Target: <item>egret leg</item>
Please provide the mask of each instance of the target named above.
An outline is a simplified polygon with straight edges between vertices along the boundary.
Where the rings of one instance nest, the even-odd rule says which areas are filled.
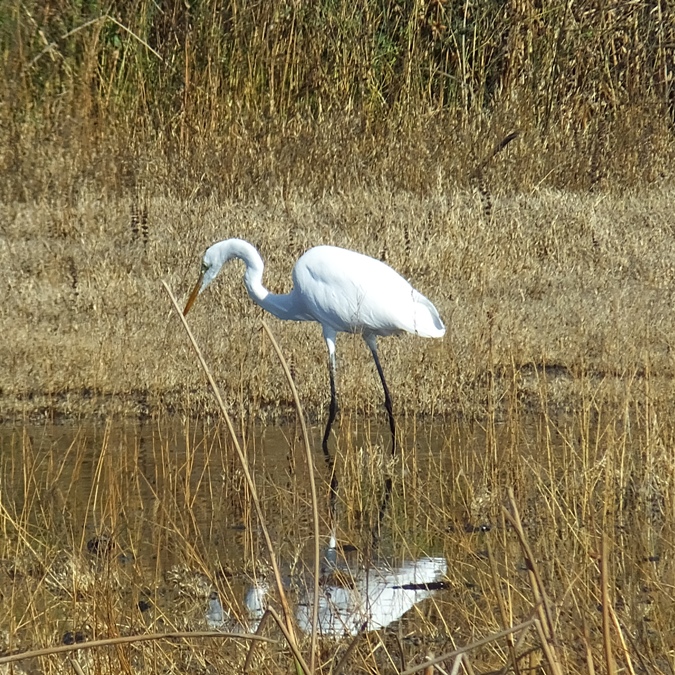
[[[328,443],[332,426],[337,414],[337,402],[335,381],[336,377],[335,337],[324,336],[329,350],[329,369],[330,391],[331,395],[328,418],[322,442],[322,448],[330,477],[330,487],[329,506],[331,518],[334,522],[337,500],[338,482],[334,464],[334,459],[331,455],[328,447]]]
[[[392,458],[396,456],[396,428],[391,397],[377,351],[376,338],[373,336],[366,339],[372,354],[383,388],[385,399],[384,403],[388,416],[392,442],[391,450]],[[388,472],[385,478],[383,495],[379,510],[377,522],[372,534],[373,544],[375,548],[379,540],[381,527],[391,496],[393,484],[391,475]]]
[[[391,452],[393,458],[396,454],[396,432],[395,421],[393,411],[392,401],[377,351],[376,346],[369,344],[371,351],[383,388],[385,398],[384,403],[388,416],[392,441]]]

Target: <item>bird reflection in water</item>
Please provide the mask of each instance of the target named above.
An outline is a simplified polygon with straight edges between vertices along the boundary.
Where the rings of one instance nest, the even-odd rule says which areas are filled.
[[[335,545],[332,540],[325,554],[319,589],[318,632],[324,636],[340,637],[381,629],[401,618],[408,611],[446,586],[447,561],[441,557],[425,557],[395,565],[379,563],[353,569],[343,563],[338,563]],[[269,586],[265,580],[254,584],[247,589],[244,600],[249,620],[246,626],[237,623],[226,614],[215,592],[210,598],[207,620],[210,628],[255,631],[265,611]],[[311,579],[299,587],[296,615],[299,628],[306,633],[311,632],[312,624],[313,593]]]

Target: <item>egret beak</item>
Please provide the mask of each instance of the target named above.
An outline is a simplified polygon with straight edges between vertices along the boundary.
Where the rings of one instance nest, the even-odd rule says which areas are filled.
[[[183,316],[186,316],[190,309],[194,303],[201,290],[204,273],[202,272],[199,277],[199,278],[190,295],[183,311]]]

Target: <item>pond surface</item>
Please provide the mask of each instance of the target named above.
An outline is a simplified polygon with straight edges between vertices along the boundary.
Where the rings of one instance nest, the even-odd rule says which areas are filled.
[[[180,595],[214,599],[214,590],[225,586],[235,602],[250,598],[268,572],[267,555],[239,462],[226,429],[217,423],[166,420],[143,423],[59,424],[0,428],[0,473],[3,521],[22,535],[40,543],[32,548],[50,573],[61,580],[64,551],[75,560],[107,557],[139,576],[139,595],[152,594],[151,585],[172,584]],[[455,441],[465,445],[467,430],[447,430],[443,424],[410,420],[400,441],[404,459],[390,460],[388,428],[371,425],[356,427],[350,418],[330,441],[337,450],[338,501],[335,525],[338,542],[329,543],[333,525],[328,512],[328,471],[320,449],[321,428],[310,428],[315,475],[318,487],[324,593],[322,601],[324,632],[332,633],[346,620],[352,633],[357,625],[386,626],[381,602],[367,618],[358,610],[376,589],[399,595],[388,602],[396,617],[429,594],[427,587],[409,587],[425,567],[432,571],[420,583],[441,581],[446,565],[443,553],[446,532],[475,514],[465,512],[432,522],[424,504],[442,505],[454,468],[449,448]],[[249,463],[281,567],[289,586],[298,591],[299,621],[307,624],[306,610],[313,545],[309,473],[299,427],[294,424],[241,427],[240,440]],[[371,538],[382,494],[385,471],[392,471],[395,489],[376,549]],[[338,596],[335,578],[349,577],[338,619],[330,614]],[[470,433],[484,441],[484,431],[477,427]],[[69,563],[68,573],[77,576],[78,566]],[[245,601],[241,609],[256,614]],[[16,555],[6,543],[6,556]],[[63,583],[86,583],[68,578]]]
[[[327,469],[320,448],[323,427],[309,428],[317,486],[321,557],[320,624],[324,635],[343,635],[386,626],[404,613],[414,630],[454,639],[494,611],[486,544],[491,540],[497,568],[516,585],[525,581],[521,547],[503,519],[508,487],[514,491],[526,531],[553,596],[568,597],[581,584],[580,605],[594,598],[586,592],[595,574],[591,562],[602,531],[616,537],[622,592],[637,606],[661,576],[672,577],[672,537],[663,514],[672,497],[660,467],[668,459],[665,429],[658,435],[617,415],[602,419],[582,414],[568,417],[522,416],[487,423],[402,417],[399,421],[401,455],[391,461],[388,428],[346,415],[331,439],[339,482],[335,523],[329,517]],[[99,589],[127,624],[145,632],[163,627],[253,629],[268,601],[275,603],[269,558],[239,461],[227,430],[216,421],[162,419],[141,423],[66,424],[0,427],[0,577],[15,590],[11,606],[0,607],[15,622],[14,635],[33,623],[25,617],[29,608],[51,618],[57,631],[80,631],[88,637],[109,632],[109,622],[98,627]],[[306,630],[312,599],[313,531],[309,473],[299,425],[294,422],[263,427],[240,423],[237,432],[251,471],[298,626]],[[386,473],[392,476],[394,489],[376,547],[373,538]],[[512,597],[514,606],[527,601],[527,590]],[[489,620],[478,633],[495,629]]]
[[[7,514],[50,529],[55,536],[61,526],[74,542],[78,537],[85,542],[104,532],[119,542],[128,537],[129,553],[140,559],[155,559],[157,551],[149,532],[161,525],[181,530],[181,524],[226,558],[243,557],[246,547],[244,531],[254,521],[241,468],[226,428],[217,423],[165,420],[159,422],[131,423],[127,421],[97,424],[81,423],[0,427],[0,477]],[[452,470],[452,459],[446,451],[449,441],[442,424],[415,424],[408,428],[401,444],[405,460],[390,462],[388,429],[372,426],[339,429],[331,444],[338,447],[336,468],[339,484],[338,524],[342,518],[347,529],[375,514],[366,512],[375,508],[386,470],[400,476],[399,490],[408,490],[433,473],[437,490],[441,474]],[[286,529],[289,517],[308,523],[309,476],[299,426],[292,424],[240,428],[240,439],[272,529]],[[313,459],[323,524],[327,524],[328,471],[320,448],[321,428],[311,428]],[[170,563],[171,550],[163,549],[158,553]]]
[[[218,423],[171,419],[151,422],[68,423],[47,425],[0,426],[0,477],[5,498],[4,508],[15,516],[32,514],[36,524],[51,522],[46,504],[57,506],[72,534],[78,533],[84,540],[104,530],[111,532],[155,526],[157,516],[189,519],[191,528],[227,556],[243,554],[237,533],[249,523],[251,517],[243,475],[226,428]],[[505,444],[513,445],[513,430],[497,426],[490,430],[478,424],[430,422],[413,419],[401,423],[400,457],[390,460],[388,428],[370,424],[358,427],[350,417],[330,440],[333,453],[337,449],[336,471],[339,482],[338,525],[347,529],[372,517],[386,472],[391,472],[395,482],[394,513],[415,511],[415,499],[437,495],[447,497],[447,483],[470,483],[477,492],[485,491],[478,484],[505,459]],[[301,502],[309,493],[309,475],[299,425],[247,426],[237,431],[269,519],[279,527],[289,518],[284,506],[305,518]],[[322,519],[327,522],[328,472],[319,444],[323,428],[310,428],[315,476],[320,496]],[[531,420],[525,428],[532,438],[521,437],[520,452],[538,446],[539,429]],[[134,555],[147,556],[150,540],[143,536],[133,543]],[[475,506],[466,513],[448,514],[461,520],[477,514]]]

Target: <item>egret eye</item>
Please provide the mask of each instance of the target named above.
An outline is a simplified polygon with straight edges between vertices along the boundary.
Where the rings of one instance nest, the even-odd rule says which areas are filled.
[[[201,270],[202,274],[206,272],[209,268],[211,266],[204,262],[202,262]]]

